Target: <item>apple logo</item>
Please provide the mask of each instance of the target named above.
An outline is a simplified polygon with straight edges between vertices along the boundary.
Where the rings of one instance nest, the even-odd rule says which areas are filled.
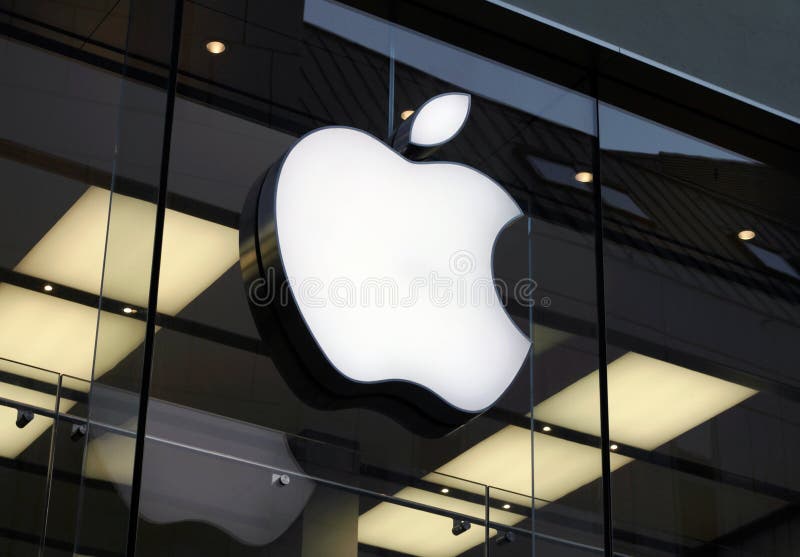
[[[252,315],[278,369],[293,391],[308,404],[323,409],[366,407],[383,413],[424,436],[441,436],[456,429],[494,404],[515,378],[527,356],[531,344],[504,309],[493,283],[492,260],[495,241],[502,229],[523,215],[518,205],[499,184],[475,169],[453,162],[419,162],[455,136],[466,122],[472,97],[462,93],[448,93],[431,98],[398,128],[391,147],[368,133],[348,127],[324,127],[305,134],[254,184],[243,209],[240,230],[240,259]]]

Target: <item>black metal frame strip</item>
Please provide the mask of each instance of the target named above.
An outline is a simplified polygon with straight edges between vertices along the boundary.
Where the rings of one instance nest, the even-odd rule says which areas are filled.
[[[150,387],[152,374],[158,294],[165,216],[166,212],[171,142],[178,75],[178,69],[183,20],[183,0],[175,0],[173,13],[169,76],[166,94],[166,102],[157,203],[147,316],[137,424],[137,433],[135,447],[126,556],[135,557],[138,531],[140,496],[142,481],[143,461]]]
[[[603,524],[604,540],[604,553],[606,557],[612,557],[614,540],[613,531],[612,500],[610,452],[610,433],[608,395],[607,348],[607,335],[605,318],[606,312],[605,301],[604,240],[603,211],[604,207],[601,188],[602,180],[599,133],[600,133],[599,102],[595,101],[595,123],[596,135],[592,137],[593,158],[592,163],[593,177],[594,223],[595,273],[597,324],[597,339],[599,366],[598,370],[601,444]],[[596,74],[594,74],[592,86],[595,100],[597,90]]]

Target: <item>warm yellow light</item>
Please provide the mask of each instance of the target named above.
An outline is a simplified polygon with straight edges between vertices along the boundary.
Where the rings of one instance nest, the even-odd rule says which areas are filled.
[[[754,239],[756,235],[756,233],[752,230],[748,229],[744,229],[739,232],[737,236],[738,236],[738,238],[744,241],[748,241]]]
[[[105,255],[106,276],[103,287],[103,295],[131,304],[126,308],[135,314],[134,306],[147,306],[152,249],[152,232],[155,220],[155,204],[117,194],[110,204],[110,191],[90,186],[84,193],[15,267],[14,271],[98,295]],[[54,370],[85,380],[91,379],[94,361],[94,378],[103,375],[137,347],[144,339],[145,323],[102,310],[98,326],[98,309],[44,293],[54,291],[47,282],[41,292],[6,284],[0,284],[0,369],[20,376],[28,366],[19,369],[1,358],[29,364],[38,368]],[[168,209],[166,213],[158,308],[161,313],[176,315],[238,260],[238,235],[236,230]],[[5,416],[14,409],[0,409],[0,456],[14,458],[51,426],[51,419],[38,416],[23,429],[15,428],[13,417]],[[54,397],[33,391],[0,384],[0,397],[53,410]],[[62,400],[61,410],[66,412],[73,403]],[[106,254],[106,234],[108,230],[108,250]]]
[[[109,191],[91,186],[72,206],[14,269],[19,272],[99,295],[105,254],[106,275],[103,282],[103,295],[139,307],[147,307],[155,220],[155,204],[115,193],[111,204]],[[174,316],[238,260],[238,235],[237,230],[167,208],[165,216],[161,272],[159,282],[158,312]],[[108,228],[108,249],[106,254],[106,232]]]
[[[586,171],[580,171],[575,174],[575,180],[582,183],[588,183],[592,182],[593,178],[593,173]]]
[[[617,442],[647,450],[652,450],[754,395],[756,391],[747,387],[640,354],[630,352],[608,364],[608,396],[610,435]],[[534,413],[536,419],[600,437],[599,375],[596,370],[537,406]]]
[[[41,415],[35,415],[34,419],[22,429],[15,427],[17,409],[0,405],[0,457],[15,459],[35,439],[48,430],[52,423],[52,419]],[[44,408],[51,411],[55,409],[55,396],[4,382],[0,382],[0,397],[31,406]],[[0,360],[0,369],[5,372],[50,384],[55,387],[58,377],[57,373],[50,373],[14,362]],[[61,398],[61,409],[66,412],[73,406],[73,402]]]
[[[482,496],[487,484],[504,491],[503,499],[525,507],[540,508],[601,477],[601,451],[597,448],[515,426],[507,426],[448,462],[422,479]],[[629,353],[608,365],[609,403],[612,436],[622,443],[651,450],[708,420],[755,394],[754,390],[636,353]],[[359,519],[359,541],[414,555],[422,555],[428,536],[437,536],[440,528],[446,528],[445,521],[434,529],[432,515],[382,502]],[[537,420],[599,436],[600,423],[598,374],[597,370],[539,404],[533,412]],[[452,557],[482,542],[482,537],[476,536],[438,546],[435,555]],[[378,537],[374,523],[362,533],[362,520],[371,513],[372,519],[379,515],[388,524],[403,524],[404,528],[385,528]],[[613,452],[610,456],[611,471],[615,471],[634,459]],[[524,518],[511,512],[498,519],[495,512],[491,519],[497,523],[512,526]],[[407,498],[408,488],[398,493],[398,497]],[[669,408],[670,412],[653,412],[659,408]],[[531,477],[535,488],[532,501]],[[447,496],[446,501],[461,501]],[[615,442],[610,450],[619,449]]]
[[[45,284],[47,285],[44,285],[43,289],[45,292],[49,292],[53,291],[53,286],[49,284]]]
[[[549,426],[544,426],[542,429],[542,431],[547,432],[549,432],[553,429]]]
[[[390,503],[382,502],[359,517],[358,526],[358,541],[362,543],[395,551],[408,555],[431,557],[450,557],[461,554],[471,548],[484,542],[485,529],[476,525],[456,537],[450,532],[453,524],[452,518]],[[419,489],[408,487],[395,494],[398,498],[472,517],[478,520],[485,520],[485,508],[483,504],[469,502]],[[492,521],[500,524],[513,525],[523,520],[524,516],[505,511],[492,509]],[[496,535],[496,530],[490,529],[490,536]]]
[[[405,120],[409,118],[414,112],[414,110],[405,110],[400,115],[402,120]]]
[[[206,50],[210,53],[216,55],[223,53],[226,49],[225,43],[218,41],[210,41],[206,43]]]

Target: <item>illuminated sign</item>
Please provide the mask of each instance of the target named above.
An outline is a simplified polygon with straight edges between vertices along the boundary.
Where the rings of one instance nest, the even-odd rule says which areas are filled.
[[[490,407],[512,383],[528,353],[530,341],[510,319],[493,286],[492,260],[495,241],[502,228],[523,215],[519,207],[501,186],[475,169],[452,162],[416,162],[456,135],[464,125],[470,108],[470,95],[455,93],[433,97],[403,123],[395,136],[394,149],[366,132],[346,127],[325,127],[304,135],[255,184],[243,211],[240,239],[242,263],[251,309],[278,369],[296,393],[311,405],[324,408],[367,407],[385,413],[417,432],[428,435],[446,434]]]

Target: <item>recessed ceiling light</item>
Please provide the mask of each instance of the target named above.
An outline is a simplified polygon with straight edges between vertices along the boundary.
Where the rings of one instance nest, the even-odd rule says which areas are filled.
[[[402,112],[401,113],[401,119],[404,120],[408,119],[414,112],[414,110],[406,110]]]
[[[611,443],[610,448],[612,451],[616,451],[618,449],[618,445],[616,444],[612,444]]]
[[[504,510],[505,508],[506,510],[511,508],[511,505],[506,503],[502,506]]]
[[[575,174],[575,180],[582,183],[588,183],[592,182],[593,178],[593,173],[586,171],[580,171]]]
[[[137,313],[137,310],[133,308],[129,307],[125,307],[122,311],[126,314],[133,314]]]
[[[220,41],[208,41],[205,46],[208,52],[214,55],[222,54],[226,49],[226,44]]]
[[[755,238],[756,234],[753,230],[748,229],[744,229],[739,232],[737,236],[738,236],[738,238],[744,241],[753,240],[751,239]]]
[[[546,432],[550,432],[552,428],[549,426],[545,425],[542,429],[542,431]]]
[[[53,286],[49,284],[45,284],[47,285],[44,285],[43,289],[45,292],[49,292],[53,291]]]
[[[449,493],[449,489],[447,488],[442,488],[441,491],[441,493],[445,494]]]

